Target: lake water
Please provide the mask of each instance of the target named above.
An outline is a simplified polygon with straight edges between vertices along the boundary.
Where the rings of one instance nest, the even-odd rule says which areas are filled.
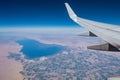
[[[29,39],[23,39],[25,40],[20,40],[16,42],[23,46],[20,52],[24,52],[23,53],[26,57],[27,59],[31,59],[38,58],[44,56],[48,56],[62,52],[64,49],[65,51],[65,47],[60,45],[52,44],[46,44],[39,42],[35,40]]]

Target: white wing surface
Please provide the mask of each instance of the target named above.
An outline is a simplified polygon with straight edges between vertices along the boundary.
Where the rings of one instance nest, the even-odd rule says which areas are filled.
[[[120,26],[109,24],[98,22],[86,19],[85,19],[78,17],[77,16],[71,8],[68,3],[65,3],[68,13],[71,19],[81,26],[84,27],[91,32],[97,36],[101,38],[110,44],[115,47],[119,50],[120,50]]]

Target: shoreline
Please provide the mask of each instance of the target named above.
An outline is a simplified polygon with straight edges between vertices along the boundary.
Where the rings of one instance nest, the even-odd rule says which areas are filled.
[[[18,72],[22,71],[23,68],[21,63],[16,61],[13,59],[8,59],[8,57],[6,57],[10,54],[8,53],[11,52],[11,51],[17,54],[19,53],[16,51],[20,51],[17,49],[21,49],[20,48],[18,45],[14,44],[0,44],[1,53],[0,54],[0,66],[1,64],[0,71],[0,79],[3,80],[22,80],[25,78],[22,76],[23,75]]]

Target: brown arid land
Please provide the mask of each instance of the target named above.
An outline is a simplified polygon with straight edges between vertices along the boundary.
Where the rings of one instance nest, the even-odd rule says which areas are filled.
[[[0,80],[23,80],[23,76],[18,72],[22,70],[22,66],[21,63],[16,61],[12,59],[8,59],[7,57],[9,54],[9,52],[13,52],[17,54],[20,48],[20,46],[14,43],[4,44],[1,43],[0,46]]]

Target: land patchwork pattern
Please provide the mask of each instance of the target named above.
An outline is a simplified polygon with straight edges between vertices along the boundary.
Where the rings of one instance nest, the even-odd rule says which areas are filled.
[[[51,56],[38,58],[29,60],[24,58],[25,57],[21,54],[18,54],[10,53],[11,54],[7,57],[11,59],[11,58],[21,62],[23,66],[23,70],[20,73],[24,76],[24,80],[107,80],[108,77],[119,76],[120,76],[120,57],[112,55],[108,55],[98,51],[94,51],[84,50],[83,49],[79,47],[77,48],[69,47],[67,50],[57,54]]]

